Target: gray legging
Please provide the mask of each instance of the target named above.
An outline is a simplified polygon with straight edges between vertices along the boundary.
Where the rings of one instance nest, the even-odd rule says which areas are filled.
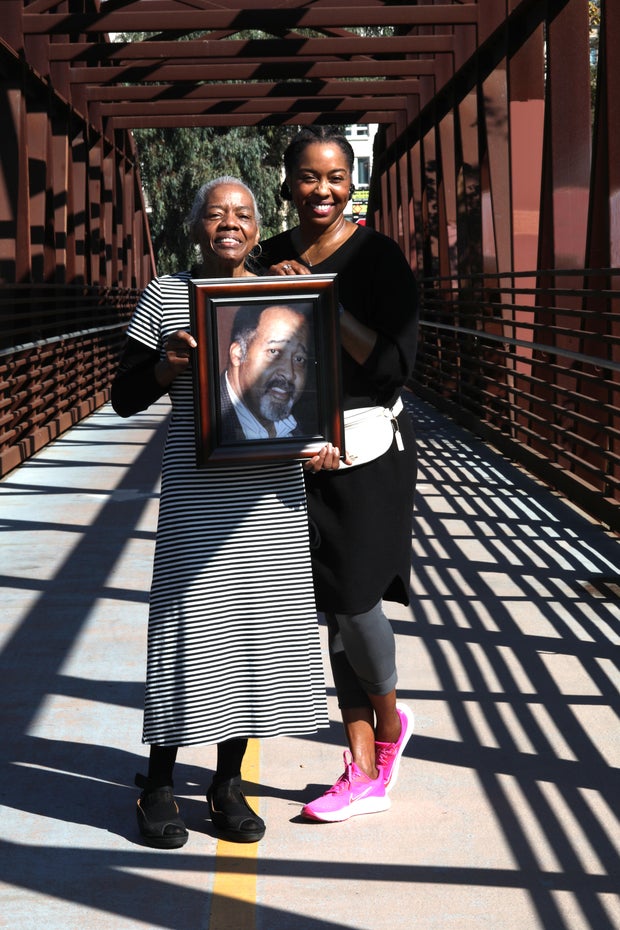
[[[395,688],[397,680],[395,657],[395,640],[391,624],[385,615],[380,602],[369,611],[358,614],[325,613],[329,636],[329,654],[338,700],[338,705],[341,709],[370,706],[369,694],[386,695]]]

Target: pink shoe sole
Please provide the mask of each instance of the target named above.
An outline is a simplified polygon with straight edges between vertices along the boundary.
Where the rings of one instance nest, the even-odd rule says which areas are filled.
[[[382,799],[376,798],[359,799],[347,807],[336,811],[327,811],[317,812],[311,809],[311,805],[306,805],[301,812],[301,816],[314,821],[330,823],[335,822],[342,822],[354,816],[366,814],[382,812],[390,808],[391,804],[389,797],[385,796]]]
[[[351,754],[347,749],[344,753],[345,770],[336,783],[321,796],[303,807],[300,814],[305,818],[321,822],[340,822],[357,815],[381,812],[390,807],[390,800],[385,793],[384,776],[380,768],[378,778],[372,779],[365,775],[352,760]]]

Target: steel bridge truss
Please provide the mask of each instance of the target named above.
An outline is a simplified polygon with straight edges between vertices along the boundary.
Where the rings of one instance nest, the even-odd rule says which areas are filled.
[[[0,28],[0,153],[0,474],[4,473],[106,399],[126,321],[138,293],[155,271],[132,130],[141,127],[281,125],[375,123],[380,125],[369,202],[369,222],[398,241],[420,279],[424,305],[422,346],[412,387],[520,461],[612,528],[620,530],[620,318],[618,314],[620,263],[620,72],[610,66],[610,51],[620,46],[620,6],[613,0],[424,0],[343,0],[214,3],[210,0],[3,0]]]

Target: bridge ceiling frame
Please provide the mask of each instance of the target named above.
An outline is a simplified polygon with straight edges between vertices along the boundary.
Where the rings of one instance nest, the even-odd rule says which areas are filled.
[[[68,0],[64,2],[7,0],[6,6],[14,10],[16,41],[43,75],[48,75],[91,123],[106,131],[161,126],[297,125],[318,122],[403,124],[412,117],[424,97],[430,99],[442,82],[441,74],[453,73],[456,58],[476,48],[479,2],[390,2],[386,0],[316,0],[312,3],[282,0],[271,6],[249,0],[232,0],[223,10],[209,0]],[[391,27],[393,35],[367,36],[355,31],[362,27]],[[126,42],[111,40],[119,35],[148,33],[147,40]]]
[[[0,281],[84,282],[90,285],[142,287],[155,270],[140,182],[138,159],[131,130],[150,127],[213,127],[371,123],[384,127],[393,139],[403,133],[449,78],[477,49],[480,12],[496,0],[398,0],[280,0],[268,6],[255,0],[232,0],[224,5],[206,0],[4,0],[0,30],[0,70],[3,109],[12,132],[5,142],[0,180],[0,219],[5,233],[0,239]],[[364,28],[380,27],[391,34],[365,35]]]
[[[48,239],[64,240],[57,229],[23,230],[24,216],[41,214],[32,165],[37,164],[54,202],[73,197],[96,224],[93,175],[101,173],[102,223],[88,241],[102,249],[105,284],[141,284],[152,268],[147,229],[131,231],[132,243],[142,239],[142,256],[129,275],[119,276],[117,226],[129,221],[134,228],[141,208],[135,150],[130,130],[148,127],[292,126],[317,123],[379,123],[369,221],[396,239],[422,275],[582,266],[595,254],[597,264],[616,265],[620,247],[614,199],[617,160],[606,157],[618,149],[618,81],[606,63],[619,33],[617,4],[602,0],[601,80],[593,133],[587,3],[583,0],[280,0],[266,7],[257,0],[231,0],[225,4],[204,0],[3,0],[0,46],[4,110],[14,130],[14,165],[4,168],[0,183],[1,220],[18,218],[15,239],[28,247],[15,252],[15,280],[49,280],[51,272],[62,274],[63,256],[51,256]],[[470,173],[486,211],[479,222],[477,266],[459,234],[472,208],[466,194]],[[70,274],[97,283],[102,255],[95,253],[86,269],[75,256],[67,255]],[[119,217],[115,204],[120,187],[137,209]],[[592,178],[593,158],[606,162],[609,178]],[[86,172],[71,160],[85,145]],[[363,29],[382,26],[391,34],[367,35]],[[611,229],[607,243],[600,234],[600,221]],[[37,248],[44,241],[43,278]],[[62,131],[71,142],[60,155]],[[30,161],[16,172],[26,150]],[[569,210],[571,223],[558,222]],[[75,196],[76,179],[85,188]]]

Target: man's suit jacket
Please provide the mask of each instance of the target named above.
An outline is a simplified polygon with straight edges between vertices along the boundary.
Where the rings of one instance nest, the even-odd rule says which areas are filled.
[[[245,440],[245,436],[241,425],[236,413],[228,391],[225,374],[224,372],[220,378],[220,443],[226,443],[236,441]]]

